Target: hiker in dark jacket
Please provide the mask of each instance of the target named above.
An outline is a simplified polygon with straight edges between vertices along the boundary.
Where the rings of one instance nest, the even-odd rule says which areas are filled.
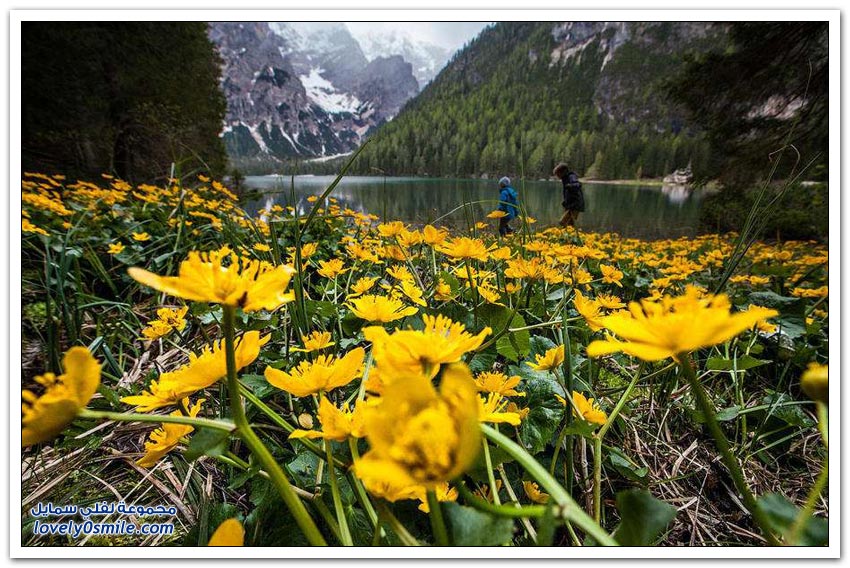
[[[585,211],[585,204],[583,190],[577,174],[571,170],[565,163],[560,163],[553,169],[553,175],[560,179],[563,185],[563,198],[562,205],[564,209],[564,213],[558,224],[563,227],[575,226],[579,213]]]
[[[516,191],[511,185],[511,180],[507,177],[502,177],[499,181],[500,194],[498,210],[505,212],[507,214],[499,219],[499,235],[503,237],[514,232],[510,225],[510,221],[517,217],[518,213],[517,205],[518,203],[518,196]]]

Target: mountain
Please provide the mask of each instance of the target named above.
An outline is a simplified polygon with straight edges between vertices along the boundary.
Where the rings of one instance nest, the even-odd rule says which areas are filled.
[[[324,25],[299,30],[285,23],[247,22],[216,22],[209,25],[209,35],[223,61],[221,87],[227,100],[227,111],[222,136],[232,163],[241,168],[269,170],[288,160],[345,154],[356,148],[368,133],[397,114],[403,104],[420,90],[411,66],[401,56],[368,58],[344,25]]]
[[[663,96],[664,85],[681,70],[687,54],[699,54],[727,42],[727,26],[707,23],[651,22],[502,22],[489,27],[453,57],[440,74],[403,108],[399,115],[376,133],[374,143],[362,153],[355,168],[362,173],[376,167],[393,174],[444,175],[473,175],[522,174],[538,177],[548,176],[556,163],[563,160],[583,176],[605,178],[659,177],[690,163],[696,175],[704,175],[709,149],[702,135],[686,126],[683,112]]]
[[[413,73],[422,88],[431,81],[443,67],[451,55],[451,50],[445,48],[426,41],[416,40],[398,31],[394,30],[389,32],[369,32],[357,38],[365,56],[370,60],[389,55],[399,55],[413,66]]]

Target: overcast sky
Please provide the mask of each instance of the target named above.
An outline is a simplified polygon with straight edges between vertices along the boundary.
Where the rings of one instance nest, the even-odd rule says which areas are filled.
[[[361,36],[371,32],[381,32],[388,33],[394,31],[402,32],[414,38],[433,43],[451,50],[455,50],[462,47],[464,43],[473,39],[489,22],[346,22],[347,26],[355,37]]]

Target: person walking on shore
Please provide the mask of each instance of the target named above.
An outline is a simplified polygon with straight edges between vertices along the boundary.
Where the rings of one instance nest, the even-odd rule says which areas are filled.
[[[569,168],[564,162],[557,164],[553,171],[553,175],[561,180],[563,185],[563,198],[562,205],[564,209],[564,213],[559,223],[560,226],[565,227],[570,226],[574,227],[580,212],[585,212],[585,202],[582,187],[577,174]]]
[[[502,211],[506,214],[499,219],[499,236],[503,237],[514,232],[510,225],[510,221],[518,215],[517,203],[518,205],[518,196],[516,190],[512,187],[510,178],[504,176],[499,181],[499,185],[500,193],[498,210]]]

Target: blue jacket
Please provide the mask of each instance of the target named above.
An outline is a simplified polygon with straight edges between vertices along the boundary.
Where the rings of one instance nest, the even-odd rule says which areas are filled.
[[[509,221],[518,216],[518,210],[516,206],[518,203],[518,196],[516,190],[510,186],[507,186],[501,189],[499,200],[503,203],[499,204],[498,209],[507,213],[505,219]]]

